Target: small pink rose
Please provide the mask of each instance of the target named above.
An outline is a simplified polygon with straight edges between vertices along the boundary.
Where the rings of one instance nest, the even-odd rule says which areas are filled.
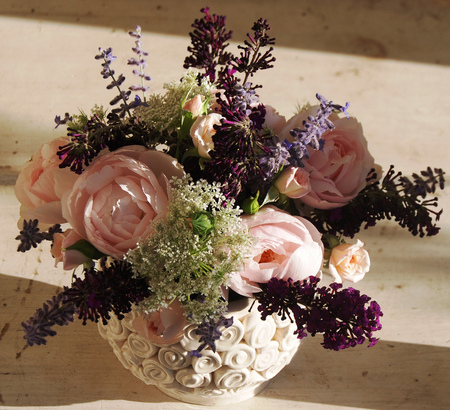
[[[270,128],[274,133],[274,134],[278,135],[284,127],[286,123],[286,118],[282,115],[279,114],[273,107],[269,105],[265,105],[266,112],[265,119],[264,127]]]
[[[182,339],[184,335],[183,331],[186,324],[185,312],[178,300],[174,300],[167,308],[162,308],[155,312],[152,312],[148,314],[142,313],[133,320],[133,326],[139,335],[158,345],[169,345],[177,343]]]
[[[42,224],[52,225],[67,222],[62,214],[61,199],[64,194],[71,189],[78,176],[68,168],[59,168],[60,160],[56,154],[60,147],[70,142],[69,137],[62,137],[42,145],[19,175],[15,187],[15,194],[21,204],[21,217],[24,219],[38,219],[42,228]]]
[[[63,264],[63,270],[71,270],[87,262],[92,261],[82,253],[76,250],[67,250],[67,248],[74,244],[83,238],[79,235],[72,229],[68,229],[62,233],[57,233],[53,235],[53,239],[52,243],[51,252],[52,255],[55,259],[55,268],[61,261]]]
[[[355,283],[363,279],[365,275],[369,270],[370,266],[370,260],[368,252],[364,249],[364,243],[358,239],[356,244],[351,244],[343,243],[333,248],[331,254],[329,262],[329,271],[337,283],[341,283],[345,280]]]
[[[156,221],[164,217],[168,211],[169,180],[174,176],[183,177],[184,172],[180,164],[173,158],[162,152],[148,150],[140,146],[128,146],[96,158],[92,163],[78,178],[72,189],[63,202],[63,214],[76,232],[104,254],[120,259],[129,250],[134,248],[139,240],[148,236],[153,232],[152,221]]]
[[[184,106],[182,107],[183,109],[192,113],[194,118],[198,116],[201,112],[202,111],[203,103],[202,96],[198,93],[196,96],[189,100],[185,102]]]
[[[214,113],[206,115],[202,115],[198,117],[192,126],[190,132],[191,137],[194,144],[198,149],[199,155],[204,158],[210,159],[209,151],[214,150],[214,144],[212,138],[216,131],[214,128],[214,125],[220,125],[222,117],[220,114]]]
[[[282,172],[275,181],[274,185],[280,193],[285,195],[290,198],[300,198],[304,196],[310,192],[311,188],[309,178],[309,173],[302,168],[298,167],[289,167],[282,171]]]
[[[241,295],[248,296],[261,290],[258,284],[268,282],[272,277],[284,280],[291,278],[295,281],[303,280],[311,276],[320,277],[323,260],[323,246],[320,234],[313,224],[303,218],[295,216],[271,206],[266,206],[254,215],[242,217],[243,222],[249,229],[250,235],[255,238],[256,242],[249,257],[244,262],[244,269],[232,275],[228,286]]]
[[[342,118],[333,113],[329,118],[334,124],[335,128],[323,134],[324,144],[323,150],[308,149],[310,157],[304,160],[304,169],[310,174],[311,192],[303,197],[300,200],[313,208],[330,209],[343,206],[356,197],[367,184],[366,180],[372,168],[376,168],[373,156],[369,153],[367,142],[364,136],[361,124],[354,118]],[[316,115],[318,106],[313,106],[290,119],[280,134],[280,138],[292,141],[292,137],[289,132],[294,128],[303,128],[302,122],[310,115]]]

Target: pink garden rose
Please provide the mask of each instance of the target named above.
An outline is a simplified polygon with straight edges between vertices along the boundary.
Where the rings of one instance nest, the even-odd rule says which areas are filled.
[[[214,150],[214,144],[212,138],[216,131],[213,126],[221,124],[222,115],[215,113],[206,115],[200,115],[196,120],[192,126],[190,130],[190,134],[195,147],[197,147],[199,155],[204,158],[211,159],[211,156],[209,155],[209,151]]]
[[[142,313],[133,320],[133,326],[139,335],[158,345],[169,345],[177,343],[182,339],[184,335],[183,331],[186,324],[186,320],[182,306],[178,300],[174,300],[167,308],[162,308],[155,312],[152,312],[148,314]]]
[[[60,147],[70,142],[69,137],[62,137],[42,145],[25,167],[20,173],[15,186],[15,194],[21,204],[21,217],[25,219],[38,219],[41,224],[53,225],[66,222],[62,214],[61,199],[64,194],[71,189],[78,176],[67,168],[58,168],[61,162],[56,154]]]
[[[199,93],[196,96],[189,100],[185,102],[185,103],[182,108],[187,111],[191,112],[194,118],[198,116],[201,112],[203,107],[203,102],[202,97]]]
[[[342,118],[333,113],[329,118],[334,124],[335,128],[324,133],[323,138],[325,142],[323,150],[317,150],[309,149],[310,157],[304,160],[304,170],[310,174],[311,192],[300,200],[313,208],[330,209],[343,206],[356,197],[359,192],[366,186],[366,179],[372,168],[375,168],[374,159],[368,150],[368,145],[363,133],[361,124],[354,118]],[[279,137],[293,141],[289,131],[295,128],[303,128],[302,123],[309,115],[313,115],[317,112],[318,106],[314,106],[300,113],[289,120],[281,133]]]
[[[291,278],[295,281],[303,280],[311,276],[320,277],[323,260],[323,245],[321,241],[321,235],[312,223],[303,218],[295,216],[271,206],[266,206],[254,215],[241,217],[244,223],[248,228],[250,235],[256,239],[251,255],[245,260],[243,270],[232,275],[229,285],[233,290],[242,295],[249,296],[253,293],[261,291],[257,283],[266,283],[273,277],[284,280]]]
[[[145,238],[153,231],[152,222],[164,217],[168,210],[169,180],[175,176],[182,178],[184,173],[181,165],[172,157],[162,152],[147,150],[141,146],[128,146],[98,157],[92,163],[78,178],[72,190],[63,200],[63,215],[79,235],[87,240],[100,251],[119,260],[130,249],[135,247],[140,238]]]
[[[368,252],[364,249],[364,243],[358,239],[356,244],[351,244],[343,243],[333,248],[331,254],[329,262],[329,271],[337,283],[341,283],[345,280],[355,283],[363,279],[365,275],[369,270],[370,266],[370,260]]]
[[[275,188],[282,194],[290,198],[300,198],[304,196],[310,192],[311,188],[309,177],[309,173],[302,168],[298,167],[289,167],[283,170],[274,183]]]
[[[286,120],[284,116],[279,114],[273,107],[269,105],[265,105],[266,113],[264,126],[271,129],[276,135],[280,133],[286,124]]]

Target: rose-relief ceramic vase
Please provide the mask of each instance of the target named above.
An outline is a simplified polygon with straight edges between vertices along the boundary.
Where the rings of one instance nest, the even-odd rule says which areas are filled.
[[[216,343],[216,353],[208,348],[201,351],[201,357],[190,356],[189,352],[199,347],[198,337],[195,333],[196,326],[191,324],[184,327],[184,336],[180,342],[172,345],[156,345],[138,334],[132,323],[138,313],[132,312],[128,314],[120,322],[114,314],[107,325],[99,324],[100,335],[108,341],[117,357],[123,366],[148,385],[154,385],[164,393],[174,398],[188,403],[210,405],[235,403],[251,398],[263,390],[273,377],[279,373],[291,360],[300,345],[300,340],[293,334],[295,327],[289,319],[283,320],[275,315],[262,320],[255,304],[249,313],[253,299],[243,299],[229,303],[230,315],[234,317],[233,324],[228,328],[224,329],[221,337]]]

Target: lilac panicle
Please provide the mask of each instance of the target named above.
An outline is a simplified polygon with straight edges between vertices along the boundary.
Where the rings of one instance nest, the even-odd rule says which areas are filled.
[[[375,345],[378,339],[373,336],[373,332],[381,329],[380,317],[383,315],[378,304],[366,295],[361,295],[358,290],[351,288],[342,289],[342,284],[333,283],[328,287],[318,287],[319,279],[312,276],[307,280],[294,282],[291,278],[286,281],[274,278],[262,287],[263,291],[254,295],[259,303],[258,309],[263,320],[274,312],[284,319],[289,318],[295,322],[297,327],[296,334],[299,339],[306,337],[308,333],[314,336],[318,333],[324,334],[322,344],[325,349],[340,350],[362,344],[365,340],[369,340],[369,347]]]
[[[248,78],[254,75],[258,71],[268,69],[273,67],[272,63],[276,60],[272,55],[273,47],[271,47],[262,54],[260,50],[264,47],[275,44],[275,39],[269,37],[267,33],[270,29],[270,27],[266,20],[259,19],[252,27],[254,34],[247,34],[248,40],[244,40],[244,46],[238,46],[239,49],[243,50],[239,57],[233,59],[232,64],[233,68],[238,72],[245,73],[244,84],[247,82]]]
[[[87,320],[98,322],[100,318],[105,325],[110,316],[110,312],[114,312],[120,320],[123,318],[123,314],[131,311],[132,303],[138,303],[149,296],[149,292],[148,287],[144,279],[134,279],[131,266],[128,262],[116,260],[108,266],[107,266],[105,258],[100,259],[100,269],[91,268],[84,270],[84,279],[76,277],[70,288],[65,289],[64,293],[67,300],[75,305],[77,309],[78,318],[83,320],[84,325]]]
[[[372,171],[367,186],[351,201],[345,206],[330,210],[321,210],[315,209],[310,216],[311,220],[322,233],[352,237],[360,231],[361,227],[367,228],[373,226],[379,221],[385,219],[394,219],[400,226],[408,229],[413,235],[426,236],[433,236],[437,234],[440,228],[434,223],[439,220],[442,210],[438,211],[434,209],[438,204],[437,197],[428,198],[429,195],[434,193],[437,188],[444,189],[444,172],[436,167],[434,171],[429,167],[419,175],[413,173],[413,181],[394,170],[394,166],[392,165],[380,182]]]
[[[20,241],[17,251],[22,252],[26,252],[32,248],[36,248],[38,244],[45,240],[53,241],[53,235],[58,232],[62,232],[61,228],[59,224],[57,224],[51,227],[46,231],[40,232],[38,225],[38,219],[30,220],[23,220],[23,227],[19,234],[15,239]]]
[[[206,15],[200,19],[196,19],[192,26],[195,29],[189,33],[192,45],[187,48],[191,55],[185,58],[184,64],[184,68],[194,67],[205,70],[205,76],[210,78],[213,83],[216,79],[216,70],[217,66],[227,66],[232,55],[224,50],[229,44],[226,42],[232,37],[232,31],[227,32],[225,28],[225,16],[220,16],[215,14],[211,15],[209,12],[209,7],[205,7],[200,11]]]
[[[131,311],[132,305],[140,302],[149,295],[148,287],[144,279],[135,279],[130,265],[126,262],[116,260],[107,266],[105,257],[100,260],[100,269],[96,271],[94,267],[84,270],[84,279],[75,277],[71,287],[64,287],[64,290],[37,310],[34,316],[22,324],[25,333],[24,337],[30,346],[46,344],[46,338],[57,333],[51,328],[56,325],[61,326],[66,325],[74,320],[75,314],[85,325],[88,320],[97,322],[101,319],[105,325],[110,317],[110,312],[114,312],[119,319],[123,319],[125,313]]]

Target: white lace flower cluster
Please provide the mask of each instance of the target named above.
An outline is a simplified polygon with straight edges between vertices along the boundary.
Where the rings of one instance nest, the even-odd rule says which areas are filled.
[[[132,265],[136,275],[147,279],[152,294],[148,299],[140,303],[139,307],[147,311],[154,311],[167,306],[175,298],[179,300],[185,310],[188,319],[198,323],[209,318],[216,318],[225,313],[227,304],[222,294],[222,286],[226,285],[231,273],[242,267],[243,260],[249,253],[252,242],[246,228],[242,225],[240,217],[241,210],[235,207],[234,203],[225,199],[218,184],[210,184],[204,180],[193,182],[190,177],[172,180],[171,200],[167,217],[154,224],[154,234],[141,241],[136,248],[128,253],[127,258]]]

